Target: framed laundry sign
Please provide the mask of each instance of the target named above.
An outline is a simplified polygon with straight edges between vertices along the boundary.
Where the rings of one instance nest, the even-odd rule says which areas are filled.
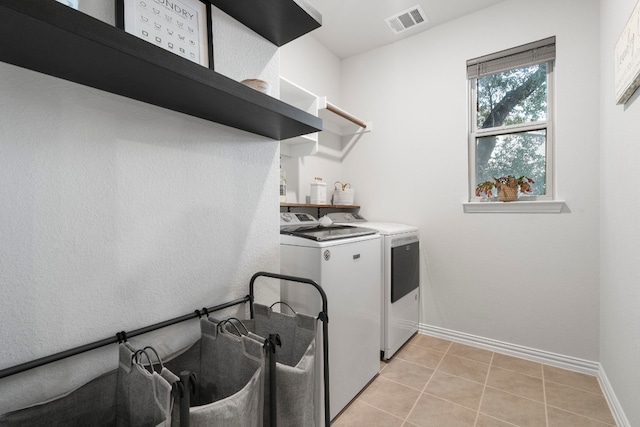
[[[635,91],[640,85],[640,1],[638,1],[635,6],[622,33],[615,46],[615,95],[617,104],[625,104]]]
[[[78,8],[78,0],[57,0],[58,2],[66,5],[67,6],[77,10]]]
[[[116,0],[116,25],[127,32],[182,57],[206,67],[213,69],[213,56],[211,6],[209,2],[198,0]]]

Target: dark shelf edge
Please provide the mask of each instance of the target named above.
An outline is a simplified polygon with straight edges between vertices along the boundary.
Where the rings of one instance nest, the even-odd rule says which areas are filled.
[[[0,60],[18,66],[133,99],[278,140],[316,132],[322,129],[321,119],[267,95],[258,92],[220,74],[164,50],[101,21],[53,1],[29,0],[0,0],[0,34],[3,39]]]
[[[280,203],[280,208],[317,208],[322,209],[326,208],[333,209],[358,209],[361,207],[358,205],[342,205],[320,204],[296,203]]]
[[[256,1],[249,5],[247,2],[235,0],[207,0],[213,5],[242,23],[275,45],[279,47],[321,26],[322,20],[321,14],[305,0],[262,0]]]

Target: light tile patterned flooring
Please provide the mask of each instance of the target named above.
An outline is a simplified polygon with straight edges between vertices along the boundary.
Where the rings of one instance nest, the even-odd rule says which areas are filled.
[[[387,363],[381,363],[380,375],[331,423],[333,427],[497,427],[599,427],[616,426],[596,377],[533,362],[425,335],[417,334]]]

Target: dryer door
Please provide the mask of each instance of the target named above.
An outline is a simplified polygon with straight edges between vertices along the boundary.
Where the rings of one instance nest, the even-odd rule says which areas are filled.
[[[391,303],[394,303],[415,289],[419,287],[419,242],[404,243],[405,238],[402,243],[396,246],[392,244],[391,253]]]

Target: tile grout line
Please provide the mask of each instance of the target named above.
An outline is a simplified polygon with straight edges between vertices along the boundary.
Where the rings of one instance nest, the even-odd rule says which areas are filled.
[[[548,404],[546,400],[546,383],[554,384],[563,387],[584,393],[590,395],[598,397],[602,397],[606,400],[603,393],[599,393],[577,386],[558,381],[548,380],[544,377],[544,367],[550,365],[542,364],[543,380],[543,387],[545,403],[545,412],[547,416],[547,427],[548,425],[548,408],[552,408],[584,418],[598,422],[606,426],[612,426],[605,421],[590,416],[583,413],[580,413],[555,405]],[[609,410],[611,412],[610,407]]]
[[[553,405],[548,405],[548,407],[556,409],[560,411],[564,412],[583,418],[594,421],[603,425],[603,426],[607,426],[616,427],[616,425],[614,424],[610,424],[606,422],[596,418],[582,414],[563,408]]]
[[[541,365],[542,377],[543,397],[544,408],[545,414],[545,418],[546,426],[549,427],[549,423],[548,408],[547,403],[545,374],[544,369],[544,365]]]
[[[591,391],[577,386],[551,380],[544,380],[547,382],[555,384],[575,390],[590,394],[599,397],[604,397],[604,395],[601,391],[600,393]]]
[[[487,387],[488,379],[491,369],[493,365],[493,361],[495,356],[495,352],[492,352],[491,359],[489,363],[489,368],[485,377],[485,379],[482,392],[478,406],[474,423],[474,427],[477,426],[478,421],[479,419],[480,411],[484,397],[486,388]]]
[[[486,387],[500,392],[506,394],[513,396],[532,402],[539,404],[545,405],[544,399],[544,395],[542,401],[513,392],[496,387],[487,385]],[[544,386],[543,388],[543,394],[544,392]]]
[[[478,349],[484,351],[491,352],[492,354],[491,360],[488,362],[486,362],[469,357],[461,355],[454,353],[446,353],[448,354],[455,357],[466,360],[484,364],[486,365],[490,365],[493,359],[493,354],[494,356],[495,352],[488,350],[482,349]]]
[[[538,379],[536,380],[540,380],[543,378],[540,376],[536,376],[530,373],[523,372],[522,370],[518,370],[517,368],[508,368],[503,366],[493,365],[496,369],[498,369],[518,374],[531,378]]]
[[[408,419],[412,412],[415,408],[422,395],[425,391],[430,382],[435,374],[438,368],[444,359],[445,356],[450,348],[452,344],[452,342],[450,342],[448,347],[447,348],[447,349],[443,354],[438,363],[429,377],[425,385],[420,392],[420,394],[407,414],[403,421],[405,423],[409,422]]]
[[[434,369],[436,369],[428,366],[405,359],[404,359],[400,356],[399,355],[397,360],[400,360],[404,362],[421,368]],[[446,353],[443,353],[443,358],[445,354]],[[441,353],[443,352],[438,352]]]
[[[443,371],[439,373],[449,376],[453,377],[477,384],[481,385],[485,383],[462,376],[451,373],[449,372]],[[417,363],[411,362],[405,359],[398,359],[404,362],[418,367],[436,371],[436,369],[428,366],[419,364]],[[387,379],[403,385],[405,385],[391,379]],[[483,363],[487,365],[489,363],[479,362],[477,363]],[[465,359],[468,360],[475,361],[471,359]],[[444,357],[446,354],[442,356],[444,360]],[[439,366],[440,362],[436,365]],[[417,388],[414,390],[418,390]]]
[[[380,408],[365,401],[359,400],[359,402],[376,410],[400,420],[404,423],[405,421],[404,419],[394,414],[384,410],[385,409]]]
[[[382,377],[384,380],[408,389],[422,393],[421,389],[410,386],[406,384],[393,379],[392,378]],[[433,373],[429,375],[429,380],[427,380],[428,383]],[[430,369],[432,368],[427,368]]]
[[[506,424],[510,426],[517,427],[522,427],[510,422],[503,420],[494,416],[489,415],[487,414],[483,414],[484,416],[500,422],[501,423]]]
[[[443,397],[432,394],[426,391],[426,386],[421,390],[408,385],[404,383],[398,381],[391,378],[383,377],[385,381],[387,381],[408,389],[413,390],[418,392],[455,405],[473,411],[475,410],[473,408],[447,399]],[[445,372],[439,372],[441,374],[455,378],[461,379],[465,381],[480,385],[484,384],[476,381],[471,380]],[[499,390],[507,394],[509,394],[529,400],[531,400],[537,403],[543,403],[538,401],[506,391]],[[434,370],[434,372],[429,375],[429,380],[427,380],[427,386],[435,372],[434,368],[430,368],[424,367],[430,370]],[[377,408],[376,406],[369,404],[367,405]],[[418,366],[423,367],[425,366],[419,365],[415,365]],[[387,411],[381,410],[385,413]],[[397,418],[401,417],[395,416]]]

